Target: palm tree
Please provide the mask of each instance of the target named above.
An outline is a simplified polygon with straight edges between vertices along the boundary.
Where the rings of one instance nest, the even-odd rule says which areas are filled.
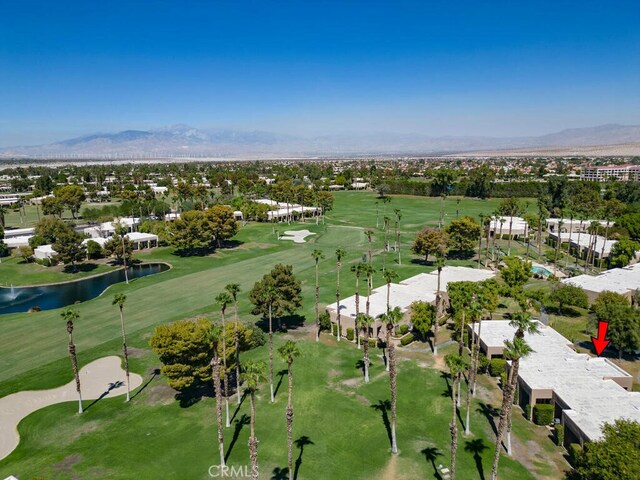
[[[312,257],[315,263],[315,315],[317,330],[316,337],[316,341],[319,341],[320,335],[319,307],[319,260],[324,259],[324,255],[321,251],[316,249],[312,253]]]
[[[470,407],[472,386],[474,388],[477,372],[477,361],[478,353],[476,350],[476,344],[474,336],[472,334],[471,341],[471,351],[467,385],[466,402],[466,410],[465,433],[468,437],[470,433]],[[475,332],[475,322],[481,317],[482,309],[479,303],[474,298],[469,307],[469,315],[471,319],[472,327],[472,332]]]
[[[466,369],[466,363],[464,359],[461,355],[453,354],[449,354],[445,356],[445,361],[450,373],[452,384],[451,388],[452,408],[452,414],[451,421],[449,426],[451,435],[451,441],[450,454],[451,458],[450,469],[450,476],[451,480],[455,480],[455,473],[456,455],[458,440],[457,417],[456,390],[460,388],[460,373]]]
[[[444,259],[441,255],[437,256],[435,261],[435,265],[437,269],[437,280],[436,303],[436,316],[434,324],[434,336],[433,341],[434,355],[437,355],[438,351],[437,342],[438,329],[439,325],[439,320],[442,314],[442,306],[443,302],[441,288],[441,274],[442,270],[445,265]]]
[[[370,363],[369,358],[369,349],[370,327],[374,323],[374,319],[370,315],[366,314],[360,313],[356,320],[358,325],[364,330],[363,356],[364,372],[364,377],[365,383],[369,383],[369,367]]]
[[[337,312],[337,340],[340,341],[341,339],[341,323],[340,300],[340,273],[342,265],[342,258],[346,255],[346,251],[342,248],[338,248],[335,252],[336,257],[337,261],[337,277],[336,290]]]
[[[570,219],[569,230],[569,236],[567,250],[567,257],[565,260],[565,270],[568,266],[569,258],[570,258],[571,254],[570,250],[571,248],[571,240],[573,231],[574,211],[572,207],[569,212]],[[558,234],[559,236],[560,234],[560,229],[559,227]]]
[[[558,226],[556,244],[554,263],[554,276],[556,275],[557,271],[558,262],[560,249],[561,245],[561,231],[563,224],[564,226],[564,222],[562,218],[561,217],[558,222]]]
[[[359,297],[360,299],[359,290],[359,282],[360,276],[362,272],[362,266],[366,264],[358,263],[350,267],[350,270],[355,273],[356,282],[355,291],[355,299],[356,319],[355,326],[354,330],[356,335],[357,347],[360,350],[360,337],[357,322],[360,311],[359,308]]]
[[[270,394],[270,398],[271,404],[275,402],[273,382],[273,340],[272,317],[272,310],[273,304],[279,293],[273,285],[268,285],[263,292],[265,302],[268,306],[268,324],[269,354],[269,372]]]
[[[222,344],[223,352],[222,350],[223,364],[223,381],[225,401],[226,419],[225,426],[230,428],[230,416],[229,411],[228,390],[227,365],[226,345],[227,340],[227,335],[225,319],[225,314],[227,306],[233,301],[231,295],[225,291],[218,294],[215,299],[216,303],[220,306],[220,310],[222,323]]]
[[[499,235],[501,243],[503,239],[503,227],[506,220],[503,216],[500,216],[499,220],[500,224]],[[501,251],[499,248],[498,255],[498,259],[500,259],[502,255]]]
[[[403,317],[403,315],[399,307],[395,307],[386,314],[384,314],[386,322],[386,337],[388,356],[388,361],[391,397],[391,428],[392,454],[397,454],[396,423],[397,386],[397,372],[395,356],[395,346],[391,340],[391,333],[394,327]]]
[[[502,439],[506,428],[511,424],[511,412],[515,390],[512,385],[513,379],[517,380],[519,364],[519,360],[532,352],[531,348],[522,337],[515,337],[513,341],[505,340],[505,358],[511,360],[511,367],[509,373],[509,378],[503,392],[503,398],[496,439],[496,446],[494,456],[492,471],[492,480],[496,480]],[[510,456],[510,435],[509,437],[507,450]]]
[[[394,271],[389,269],[383,270],[383,275],[385,279],[387,287],[386,310],[387,315],[391,312],[390,301],[390,296],[391,284],[392,280],[398,277],[398,274]],[[389,347],[389,331],[387,331],[386,340],[387,346],[387,350]],[[387,358],[386,367],[387,372],[390,368],[389,361]]]
[[[243,380],[250,395],[250,434],[248,443],[250,455],[251,469],[252,480],[259,480],[258,455],[258,441],[255,434],[255,392],[257,391],[259,384],[265,380],[264,373],[266,366],[262,361],[257,362],[247,361],[244,366],[244,371],[242,375]]]
[[[239,328],[238,307],[237,298],[240,291],[240,285],[236,283],[226,284],[225,288],[232,298],[234,303],[234,331],[236,374],[236,384],[237,402],[239,406],[241,402],[240,383],[240,347]]]
[[[481,265],[482,247],[482,239],[484,232],[484,228],[482,228],[480,232],[479,238],[478,241],[478,258],[477,265],[479,269]],[[480,225],[483,227],[485,223],[485,217],[484,213],[479,215],[480,221]]]
[[[210,363],[212,368],[212,377],[214,390],[214,394],[216,401],[216,415],[217,423],[218,443],[220,458],[220,466],[225,466],[224,445],[222,418],[222,410],[221,401],[222,391],[220,377],[220,360],[218,352],[220,340],[224,343],[222,330],[220,326],[212,325],[210,333],[210,338],[212,345],[213,355]]]
[[[128,354],[126,342],[125,325],[123,312],[123,308],[127,298],[125,294],[116,294],[112,302],[112,305],[118,305],[119,309],[121,325],[121,332],[123,344],[123,351],[124,361],[126,376],[126,385],[127,389],[126,400],[128,403],[130,400],[130,376],[128,360]]]
[[[396,226],[397,224],[396,233],[396,247],[398,254],[398,264],[401,265],[401,253],[400,232],[400,221],[402,217],[400,210],[396,210]]]
[[[293,440],[293,417],[294,415],[292,402],[293,390],[293,379],[292,366],[295,357],[299,357],[301,353],[295,342],[289,340],[282,346],[278,350],[283,360],[287,363],[288,383],[288,401],[285,414],[287,426],[287,437],[289,478],[290,476],[290,479],[293,471],[293,454],[292,450]]]
[[[364,232],[368,240],[368,262],[370,266],[372,263],[372,240],[374,232],[373,231],[369,229]]]
[[[74,324],[73,322],[79,318],[79,314],[77,310],[67,309],[61,313],[62,318],[67,321],[66,326],[69,340],[68,345],[68,349],[72,364],[72,367],[76,384],[76,389],[79,399],[79,408],[78,413],[82,415],[83,411],[82,398],[80,381],[77,358],[76,347],[73,341],[73,336]]]
[[[543,222],[546,218],[548,214],[548,210],[546,208],[545,201],[545,197],[539,197],[537,202],[538,212],[538,226],[537,224],[538,229],[537,233],[538,253],[538,258],[542,257],[541,249],[542,247],[542,230]]]

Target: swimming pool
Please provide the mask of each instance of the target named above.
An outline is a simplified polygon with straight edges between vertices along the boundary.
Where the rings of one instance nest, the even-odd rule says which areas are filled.
[[[531,269],[532,273],[544,276],[548,276],[552,275],[552,272],[545,268],[540,266],[533,266]]]

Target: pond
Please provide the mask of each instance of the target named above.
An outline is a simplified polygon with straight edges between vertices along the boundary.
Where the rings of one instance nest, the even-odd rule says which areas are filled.
[[[98,296],[108,287],[113,284],[125,281],[125,275],[124,268],[107,273],[65,283],[28,287],[14,287],[0,288],[0,314],[25,312],[34,307],[38,307],[42,310],[46,310],[58,308],[89,300]],[[148,264],[135,265],[127,269],[129,280],[167,271],[171,267],[163,263],[150,263]]]

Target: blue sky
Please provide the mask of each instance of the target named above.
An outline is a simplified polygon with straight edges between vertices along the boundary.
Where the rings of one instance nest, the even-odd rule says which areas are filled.
[[[636,1],[399,1],[222,1],[58,1],[0,0],[0,146],[40,143],[98,131],[153,128],[182,122],[194,126],[265,130],[302,135],[347,132],[416,132],[437,135],[485,135],[506,136],[549,133],[560,129],[609,123],[640,124],[640,3]]]

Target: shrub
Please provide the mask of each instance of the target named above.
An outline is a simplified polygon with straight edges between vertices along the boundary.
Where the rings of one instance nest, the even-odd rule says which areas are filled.
[[[556,443],[558,446],[562,446],[564,442],[564,425],[560,424],[556,424],[555,427],[555,439]]]
[[[398,330],[400,335],[406,335],[409,331],[409,327],[407,324],[404,324],[400,325]]]
[[[484,354],[480,353],[478,357],[478,372],[482,373],[486,373],[489,367],[490,362],[488,358]]]
[[[415,338],[413,334],[411,333],[409,333],[402,337],[400,342],[402,346],[405,346],[409,344],[415,340]]]
[[[568,449],[569,457],[569,461],[572,466],[577,466],[583,454],[583,450],[582,446],[578,443],[571,443]]]
[[[489,360],[489,372],[491,376],[496,377],[501,376],[502,373],[506,372],[506,360],[499,358]]]
[[[347,328],[346,331],[346,336],[347,340],[352,341],[354,340],[354,329],[352,328]]]
[[[332,330],[332,323],[330,319],[330,315],[328,311],[325,310],[324,312],[319,315],[319,319],[320,329],[322,331],[328,331]]]
[[[331,331],[333,336],[337,336],[337,323],[333,322],[331,322]]]
[[[503,389],[505,388],[507,381],[507,376],[506,372],[502,372],[500,375],[500,383]]]
[[[47,240],[43,237],[39,235],[35,235],[28,239],[29,246],[33,249],[34,249],[40,246],[48,244]]]
[[[531,406],[532,405],[529,404],[525,405],[524,412],[526,418],[528,421],[531,417]]]
[[[93,259],[97,259],[102,257],[103,255],[103,249],[100,244],[90,239],[87,243],[87,254],[88,258]]]
[[[554,406],[550,404],[536,404],[533,409],[533,420],[535,424],[540,425],[547,425],[551,424],[554,418]]]
[[[369,347],[372,348],[376,348],[377,346],[377,340],[375,339],[371,339],[370,337],[369,342]]]

